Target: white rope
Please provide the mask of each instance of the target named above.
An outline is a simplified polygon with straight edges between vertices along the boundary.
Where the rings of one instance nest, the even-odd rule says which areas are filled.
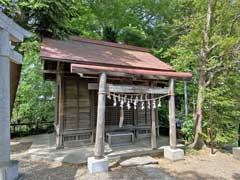
[[[138,102],[147,101],[152,101],[159,100],[165,97],[170,96],[173,94],[168,94],[160,96],[153,98],[146,98],[147,96],[147,94],[145,94],[145,97],[144,99],[143,96],[144,94],[122,94],[122,96],[119,94],[112,93],[108,93],[108,97],[112,96],[113,97],[118,97],[118,101],[124,101],[124,102],[128,101],[132,102],[133,101],[137,98],[137,100]],[[133,98],[134,95],[136,98]],[[127,97],[130,96],[130,98]],[[139,97],[140,95],[140,99]]]

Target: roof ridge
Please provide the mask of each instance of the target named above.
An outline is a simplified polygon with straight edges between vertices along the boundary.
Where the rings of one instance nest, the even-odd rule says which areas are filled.
[[[125,44],[114,43],[112,42],[101,40],[92,39],[79,36],[70,36],[69,39],[71,40],[84,42],[89,43],[100,45],[102,45],[112,47],[126,49],[139,51],[144,52],[148,52],[149,54],[150,50],[147,48],[136,46]]]

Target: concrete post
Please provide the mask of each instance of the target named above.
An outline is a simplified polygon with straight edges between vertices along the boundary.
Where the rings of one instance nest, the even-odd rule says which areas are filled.
[[[11,96],[10,91],[11,81],[10,74],[10,70],[12,63],[21,64],[22,62],[22,56],[11,48],[11,41],[18,42],[22,42],[25,37],[30,37],[31,33],[27,31],[15,23],[12,19],[8,18],[5,14],[0,11],[0,180],[10,180],[17,179],[18,175],[18,161],[10,160],[10,111],[11,113],[10,100]],[[15,73],[17,72],[12,72]]]
[[[0,162],[6,162],[10,160],[10,60],[8,56],[9,52],[9,33],[3,30],[0,30],[0,134],[1,132],[0,139]]]
[[[18,176],[18,162],[16,161],[11,161],[10,158],[10,62],[11,64],[9,56],[10,54],[10,41],[9,34],[8,32],[4,30],[0,30],[0,180],[12,180],[17,178]]]

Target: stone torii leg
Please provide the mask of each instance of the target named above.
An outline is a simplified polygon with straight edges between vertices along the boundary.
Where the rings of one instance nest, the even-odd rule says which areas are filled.
[[[6,55],[9,54],[10,49],[9,44],[9,33],[4,30],[0,30],[0,179],[3,180],[11,180],[18,177],[18,162],[16,161],[11,161],[10,158],[10,62],[10,58]]]

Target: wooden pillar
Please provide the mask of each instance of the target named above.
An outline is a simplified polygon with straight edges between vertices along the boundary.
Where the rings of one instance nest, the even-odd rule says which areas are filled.
[[[90,91],[90,127],[92,132],[91,135],[91,143],[95,142],[94,141],[94,139],[95,131],[94,133],[95,125],[95,109],[94,98],[95,100],[94,95],[95,91]]]
[[[120,108],[120,117],[119,124],[119,128],[122,128],[123,127],[124,117],[124,109],[122,108]]]
[[[185,79],[184,84],[184,103],[185,107],[184,105],[185,109],[185,116],[188,116],[188,103],[187,90],[187,82]]]
[[[177,144],[176,139],[176,131],[175,114],[175,103],[174,86],[174,80],[175,79],[171,78],[169,84],[169,96],[170,94],[169,101],[169,133],[170,143],[170,147],[173,149],[175,149]]]
[[[96,135],[95,142],[95,149],[94,156],[96,159],[100,159],[103,158],[104,152],[104,139],[105,121],[105,111],[106,93],[106,73],[104,72],[100,74],[99,86],[98,97],[97,117]]]
[[[9,54],[10,49],[9,44],[9,34],[7,31],[3,30],[0,29],[0,164],[1,166],[1,162],[6,162],[10,161],[10,60],[8,56]],[[1,175],[0,178],[1,180]]]
[[[152,102],[151,101],[151,147],[152,149],[156,149],[157,148],[156,135],[156,112],[154,108],[153,107]],[[151,97],[152,100],[154,97],[154,96],[152,93],[150,97]],[[153,86],[153,84],[150,85]]]
[[[63,75],[61,71],[61,65],[59,61],[57,65],[56,83],[56,93],[57,97],[56,98],[57,104],[56,117],[54,118],[57,118],[56,132],[57,132],[56,138],[56,142],[57,148],[63,148],[63,135],[62,137],[63,131],[63,127],[64,109],[64,84]]]

